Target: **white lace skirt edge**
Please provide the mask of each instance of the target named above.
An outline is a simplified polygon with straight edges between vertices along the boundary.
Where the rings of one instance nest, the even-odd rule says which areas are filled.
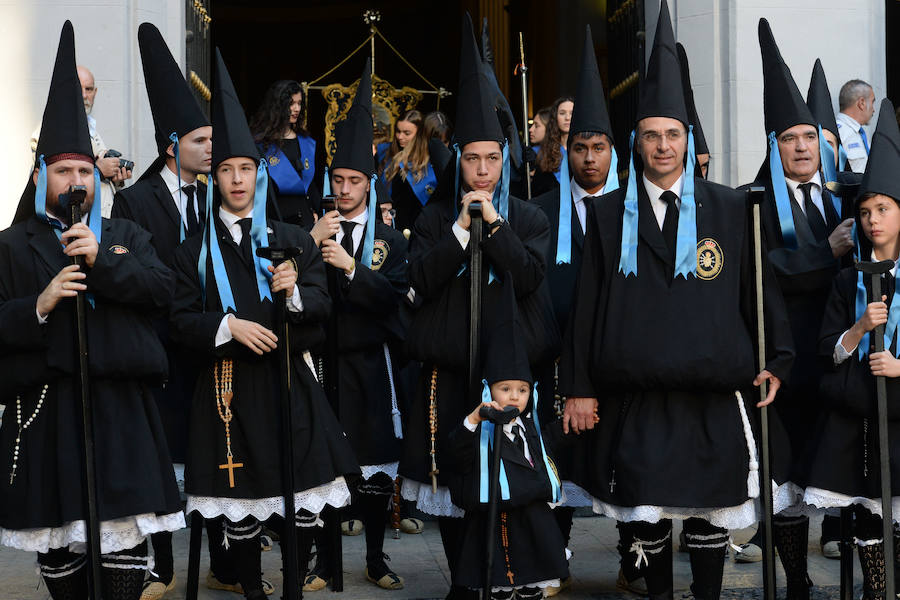
[[[431,485],[404,478],[402,483],[401,492],[402,498],[416,503],[416,508],[424,513],[436,516],[456,517],[460,518],[465,515],[465,511],[453,504],[448,487],[444,486],[438,486],[436,494],[433,490]]]
[[[255,499],[214,497],[188,495],[185,513],[197,511],[205,518],[213,518],[221,515],[233,522],[237,522],[251,515],[261,521],[275,515],[284,516],[284,498],[280,496]],[[294,493],[295,506],[298,511],[304,509],[317,515],[327,505],[339,508],[350,504],[350,491],[342,475],[331,482],[313,488]]]

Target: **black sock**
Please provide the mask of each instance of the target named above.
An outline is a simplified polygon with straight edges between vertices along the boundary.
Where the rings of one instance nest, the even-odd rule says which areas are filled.
[[[47,553],[38,553],[39,570],[52,599],[57,600],[84,600],[88,595],[87,557],[83,554],[78,554],[71,552],[66,548],[50,549]]]
[[[228,544],[228,551],[236,568],[237,577],[243,589],[245,596],[249,598],[251,594],[262,589],[261,566],[261,550],[259,540],[262,525],[253,517],[248,517],[236,523],[225,520],[225,534]]]
[[[174,576],[174,564],[172,544],[172,532],[160,532],[151,535],[151,542],[153,549],[155,566],[154,571],[161,582],[167,585],[171,582]]]
[[[651,596],[671,593],[673,589],[672,544],[672,525],[670,520],[662,520],[656,523],[651,523],[638,521],[631,523],[634,541],[628,553],[629,558],[636,563],[640,560],[641,570],[647,585],[648,592]]]
[[[106,600],[138,600],[141,594],[145,574],[149,563],[148,545],[146,540],[134,548],[102,555],[101,580],[102,597]]]
[[[438,524],[443,546],[451,575],[451,581],[455,580],[463,531],[462,519],[453,517],[438,517]]]

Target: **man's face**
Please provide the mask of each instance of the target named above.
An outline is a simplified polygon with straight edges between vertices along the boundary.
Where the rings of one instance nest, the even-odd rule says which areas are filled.
[[[494,141],[477,141],[465,145],[462,149],[460,164],[460,175],[465,189],[492,193],[501,176],[503,162],[501,145]]]
[[[209,173],[211,164],[212,140],[212,126],[204,126],[194,130],[179,139],[179,157],[181,169],[195,175],[205,173]],[[167,155],[174,158],[174,144],[167,149]]]
[[[97,91],[94,78],[91,72],[84,67],[78,66],[77,69],[78,76],[81,84],[83,100],[86,114],[90,114],[92,109]]]
[[[47,210],[64,221],[67,217],[59,205],[59,196],[67,192],[71,186],[85,186],[87,194],[81,212],[86,213],[90,211],[94,197],[94,168],[92,164],[84,161],[73,159],[69,159],[55,162],[47,166],[47,193],[46,204]],[[37,185],[38,169],[33,172],[33,182]]]
[[[779,151],[785,176],[790,179],[802,183],[809,181],[819,168],[819,150],[817,128],[807,124],[800,124],[787,129],[778,136],[777,141]]]
[[[292,125],[296,123],[298,119],[301,112],[302,92],[298,92],[291,96],[291,102],[289,106],[289,118]]]
[[[702,154],[696,154],[696,164],[697,168],[704,179],[708,177],[709,164],[710,158],[710,153],[704,153]]]
[[[666,117],[648,117],[638,122],[637,133],[638,144],[637,148],[644,165],[644,173],[650,181],[655,183],[671,176],[677,176],[683,171],[687,142],[687,133],[685,127],[679,120]]]
[[[568,157],[575,181],[585,190],[592,194],[597,192],[605,184],[610,166],[611,156],[611,145],[608,137],[604,134],[599,134],[586,139],[578,135],[571,139]]]
[[[347,168],[337,168],[332,171],[331,176],[332,193],[337,196],[336,208],[343,217],[350,219],[364,211],[370,186],[370,179],[362,172]]]
[[[865,120],[861,122],[861,125],[864,125],[870,122],[875,112],[875,98],[874,91],[870,88],[865,104],[862,108]]]
[[[243,217],[248,216],[252,210],[255,192],[257,165],[256,161],[248,157],[234,157],[222,161],[216,169],[215,179],[219,189],[223,206],[228,212]]]

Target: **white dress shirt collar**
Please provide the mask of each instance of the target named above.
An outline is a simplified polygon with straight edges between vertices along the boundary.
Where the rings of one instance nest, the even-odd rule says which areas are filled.
[[[837,115],[837,120],[842,121],[852,128],[853,132],[858,132],[862,125],[853,118],[847,114],[840,111]]]
[[[592,194],[583,189],[575,180],[573,176],[570,183],[570,188],[573,202],[581,227],[583,234],[586,230],[586,205],[584,201],[585,197],[598,197],[604,194],[605,184],[597,193]]]
[[[820,206],[822,202],[822,184],[820,172],[816,171],[811,179],[804,183],[813,183],[810,194],[814,204],[825,217],[824,206]],[[786,177],[784,178],[792,195],[806,214],[808,207],[805,206],[805,201],[802,190],[798,189],[802,183]]]
[[[677,196],[676,207],[680,207],[681,196],[683,192],[684,178],[684,171],[673,185],[667,190],[658,186],[647,179],[646,175],[642,174],[643,183],[649,199],[655,217],[661,231],[662,229],[667,207],[667,203],[660,198],[665,191],[671,191]]]

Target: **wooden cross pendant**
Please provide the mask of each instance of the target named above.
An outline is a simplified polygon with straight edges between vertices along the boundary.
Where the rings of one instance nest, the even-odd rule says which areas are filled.
[[[220,465],[217,467],[221,470],[228,469],[229,485],[230,489],[235,487],[234,480],[234,469],[239,468],[244,466],[243,463],[234,463],[232,460],[232,455],[228,453],[226,463]]]

